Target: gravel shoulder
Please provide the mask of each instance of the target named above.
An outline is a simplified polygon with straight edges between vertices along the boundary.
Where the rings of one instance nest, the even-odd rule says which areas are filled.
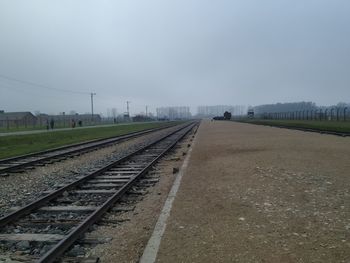
[[[169,132],[173,128],[169,128],[157,132],[145,135],[94,151],[69,159],[51,164],[46,166],[40,167],[20,173],[13,173],[6,177],[0,177],[0,216],[8,213],[11,207],[15,207],[22,206],[39,197],[43,192],[57,188],[74,180],[79,176],[85,175],[114,161],[138,149],[149,142]]]
[[[350,161],[350,138],[341,137],[229,122],[216,122],[204,121],[200,126],[188,168],[184,176],[171,213],[156,262],[350,262]]]

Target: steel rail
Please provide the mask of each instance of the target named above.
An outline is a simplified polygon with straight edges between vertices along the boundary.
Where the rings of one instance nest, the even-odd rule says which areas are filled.
[[[191,125],[193,123],[183,126],[167,135],[163,136],[159,139],[133,152],[126,156],[122,157],[108,165],[92,173],[85,176],[54,191],[32,202],[18,210],[15,211],[1,218],[0,219],[0,227],[3,227],[9,223],[14,221],[21,217],[26,215],[62,194],[66,191],[71,189],[88,180],[93,177],[97,176],[107,171],[113,167],[139,153],[170,136],[183,129]]]
[[[140,131],[130,133],[123,135],[101,139],[93,140],[81,143],[73,144],[40,152],[3,159],[0,160],[0,164],[10,163],[14,161],[23,160],[27,158],[38,157],[41,155],[53,153],[59,151],[63,151],[72,148],[72,150],[67,151],[52,155],[40,158],[40,159],[29,161],[22,164],[18,164],[14,165],[4,168],[0,168],[0,174],[15,170],[29,166],[52,159],[63,157],[66,155],[71,155],[80,152],[85,152],[91,150],[95,148],[105,147],[110,144],[113,144],[120,141],[133,138],[153,132],[159,131],[167,128],[174,127],[174,125],[168,125],[163,127],[148,129]],[[85,145],[91,145],[83,148],[76,148]]]
[[[42,257],[37,261],[40,263],[46,263],[53,262],[60,256],[78,239],[97,221],[113,206],[115,202],[119,200],[131,187],[138,179],[148,172],[157,161],[161,158],[171,149],[176,145],[178,141],[185,137],[187,133],[191,131],[196,124],[191,124],[189,128],[189,126],[184,127],[183,129],[188,129],[160,154],[156,157],[140,172],[121,188],[102,205],[94,212],[89,216],[62,240],[57,244]],[[156,142],[151,144],[148,148],[179,131],[177,131]]]
[[[116,136],[112,136],[105,138],[90,140],[78,143],[66,145],[64,146],[53,148],[46,150],[32,153],[13,157],[8,158],[0,159],[0,164],[5,162],[14,161],[25,158],[36,157],[36,156],[46,154],[71,148],[85,145],[93,143],[97,143],[103,141],[115,139],[119,139],[121,137],[132,135],[141,135],[147,133],[172,127],[177,126],[175,125],[167,125],[165,126],[156,128],[152,128],[139,131],[136,131]]]

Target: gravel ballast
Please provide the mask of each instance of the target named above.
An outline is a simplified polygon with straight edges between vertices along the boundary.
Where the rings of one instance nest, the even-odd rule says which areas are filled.
[[[44,191],[48,191],[54,189],[74,180],[79,176],[85,175],[114,161],[132,152],[146,144],[166,134],[175,128],[170,128],[145,135],[104,148],[94,151],[69,159],[63,161],[40,167],[20,173],[14,173],[4,177],[0,177],[0,215],[6,215],[11,207],[15,207],[22,206],[39,197]]]
[[[103,224],[88,235],[101,238],[111,238],[110,242],[92,247],[92,249],[87,251],[86,256],[88,257],[99,258],[101,262],[107,263],[122,262],[138,262],[151,235],[161,210],[176,176],[174,173],[174,168],[178,169],[182,164],[189,149],[188,145],[192,143],[193,132],[177,145],[176,149],[173,150],[162,159],[146,177],[151,178],[157,178],[159,181],[152,186],[145,188],[146,194],[138,197],[136,202],[132,202],[126,207],[132,207],[132,210],[115,214],[115,213],[105,217],[121,220],[121,224]]]

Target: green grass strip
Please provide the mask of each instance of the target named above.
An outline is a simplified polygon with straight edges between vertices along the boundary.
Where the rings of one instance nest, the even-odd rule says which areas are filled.
[[[119,125],[108,127],[101,127],[82,129],[60,131],[52,132],[50,131],[38,134],[18,135],[4,136],[0,137],[0,159],[26,154],[32,153],[58,147],[62,146],[86,141],[111,137],[152,128],[162,127],[171,124],[178,124],[182,122],[153,122],[155,123]]]
[[[277,126],[295,127],[313,129],[323,131],[346,132],[350,132],[350,122],[332,121],[317,121],[311,120],[313,121],[301,120],[254,120],[247,119],[243,120],[239,120],[242,122],[256,124],[264,125]]]

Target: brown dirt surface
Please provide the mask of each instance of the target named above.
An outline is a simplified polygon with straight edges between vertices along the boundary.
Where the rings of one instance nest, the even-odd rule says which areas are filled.
[[[203,121],[199,129],[188,168],[184,176],[171,213],[158,255],[157,262],[306,262],[350,262],[350,139],[334,136],[230,122],[211,121]]]

